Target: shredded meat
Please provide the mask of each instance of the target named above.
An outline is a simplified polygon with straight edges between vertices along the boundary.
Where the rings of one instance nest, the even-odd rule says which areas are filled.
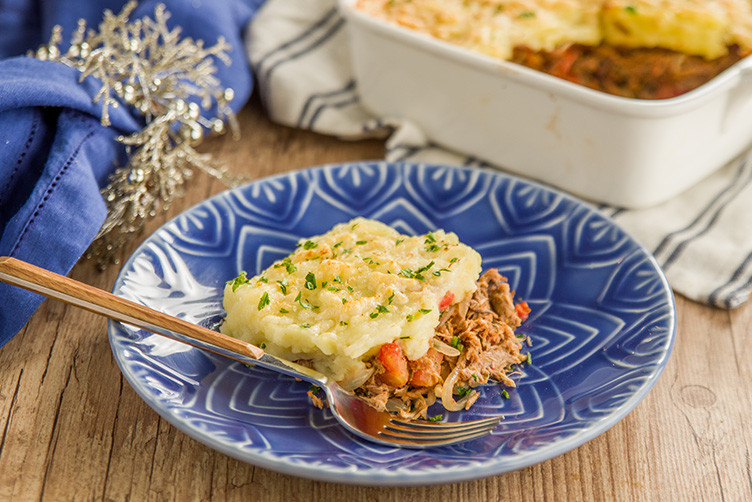
[[[457,346],[460,355],[445,355],[431,348],[427,355],[416,361],[408,361],[410,376],[409,382],[398,387],[387,385],[379,375],[384,371],[377,360],[373,363],[379,370],[362,386],[355,391],[376,409],[394,412],[406,418],[427,417],[427,410],[442,393],[444,383],[452,374],[456,378],[451,393],[464,395],[455,403],[468,408],[478,397],[478,393],[470,390],[493,379],[513,388],[516,384],[509,376],[512,367],[525,361],[527,356],[520,352],[524,338],[517,337],[514,331],[522,322],[514,303],[514,295],[504,277],[494,268],[484,273],[477,283],[478,287],[474,294],[446,308],[442,313],[434,338],[446,346]]]
[[[593,47],[575,44],[550,52],[534,51],[524,47],[515,48],[512,61],[597,90],[623,97],[645,99],[663,99],[677,96],[692,90],[709,81],[745,56],[738,46],[731,46],[727,55],[713,60],[708,60],[698,56],[691,56],[675,51],[657,48],[625,48],[603,45]]]

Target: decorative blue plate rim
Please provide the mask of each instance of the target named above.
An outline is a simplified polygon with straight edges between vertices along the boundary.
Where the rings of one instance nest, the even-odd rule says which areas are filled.
[[[665,277],[650,253],[592,205],[548,187],[491,169],[374,161],[327,165],[264,178],[214,196],[175,217],[146,239],[125,263],[113,288],[116,294],[200,324],[211,325],[221,318],[221,293],[224,282],[243,270],[253,274],[290,252],[299,238],[326,232],[333,224],[359,216],[376,218],[406,233],[421,234],[437,228],[453,231],[482,254],[485,268],[499,267],[519,296],[531,303],[534,312],[520,329],[532,338],[532,364],[524,368],[506,399],[500,386],[483,386],[483,395],[471,410],[447,415],[452,420],[476,418],[503,413],[507,418],[493,435],[466,444],[430,450],[393,449],[371,444],[344,431],[327,411],[313,408],[306,397],[307,385],[114,322],[107,325],[114,356],[128,383],[148,405],[174,426],[196,440],[234,458],[275,471],[316,480],[365,485],[419,485],[465,481],[516,470],[553,458],[593,439],[623,419],[650,391],[665,367],[674,343],[676,324],[675,301]]]

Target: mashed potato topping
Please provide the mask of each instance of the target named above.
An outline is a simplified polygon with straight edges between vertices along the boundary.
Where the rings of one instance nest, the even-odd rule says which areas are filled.
[[[371,16],[488,56],[510,61],[580,85],[622,97],[645,99],[664,99],[678,96],[705,84],[742,59],[752,54],[752,3],[748,0],[356,0],[356,8]]]
[[[221,329],[224,333],[263,347],[271,353],[292,360],[310,360],[313,367],[337,380],[345,380],[365,371],[367,360],[374,358],[383,344],[398,343],[408,360],[417,360],[428,353],[440,316],[440,311],[472,294],[481,271],[481,257],[476,251],[460,242],[455,234],[439,230],[418,236],[403,235],[385,224],[372,220],[357,218],[349,222],[338,225],[325,234],[301,240],[293,253],[250,279],[243,274],[226,285],[224,301],[226,319]]]

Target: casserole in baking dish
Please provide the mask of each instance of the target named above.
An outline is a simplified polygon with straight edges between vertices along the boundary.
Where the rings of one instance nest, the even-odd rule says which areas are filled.
[[[356,0],[340,0],[340,8],[348,20],[354,69],[363,105],[376,115],[409,119],[417,124],[432,140],[449,148],[479,157],[512,171],[558,186],[593,201],[631,208],[650,206],[664,201],[696,183],[740,153],[752,138],[752,120],[746,119],[752,111],[752,88],[744,84],[751,60],[743,57],[748,46],[746,20],[739,15],[733,38],[717,18],[704,14],[695,22],[664,30],[661,50],[693,52],[692,57],[710,61],[725,58],[731,62],[700,86],[666,99],[639,99],[608,94],[505,60],[503,55],[496,55],[397,24],[356,8]],[[560,41],[548,31],[539,29],[544,35],[530,36],[524,44],[513,37],[506,42],[513,59],[514,48],[522,46],[537,54],[574,46]],[[596,35],[583,28],[589,21],[566,21],[566,33],[577,45],[603,44],[604,22],[600,18]],[[641,7],[622,5],[620,13]],[[505,38],[503,29],[489,39]],[[519,38],[520,29],[507,30]],[[498,2],[459,2],[465,4]],[[634,26],[645,24],[644,18]]]

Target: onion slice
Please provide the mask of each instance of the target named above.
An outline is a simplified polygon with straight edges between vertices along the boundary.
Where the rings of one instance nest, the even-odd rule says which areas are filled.
[[[351,391],[360,387],[366,383],[371,377],[375,371],[375,367],[370,367],[372,368],[367,368],[348,377],[341,381],[337,383],[347,391]]]
[[[463,409],[467,404],[477,393],[477,391],[473,390],[456,402],[453,396],[453,391],[457,380],[459,376],[459,366],[455,366],[455,367],[442,384],[441,398],[442,404],[448,411],[458,411]]]
[[[433,338],[432,343],[433,341],[433,348],[439,352],[447,356],[452,357],[456,357],[460,355],[460,351],[457,349],[448,345],[437,338]]]

